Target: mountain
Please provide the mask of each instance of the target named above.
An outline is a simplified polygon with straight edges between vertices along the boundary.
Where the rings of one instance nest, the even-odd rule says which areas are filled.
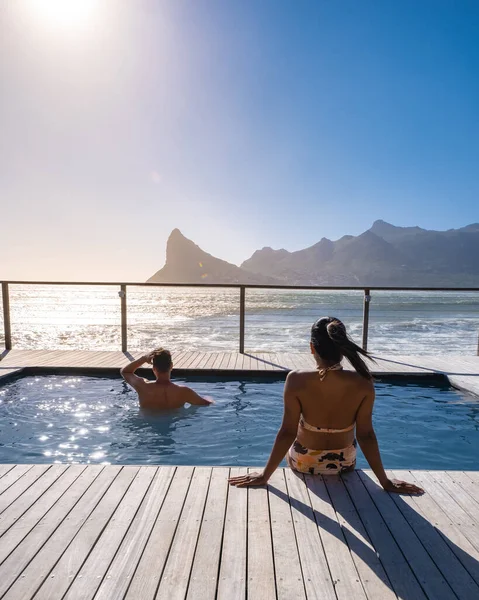
[[[168,238],[166,253],[166,265],[146,281],[150,283],[236,283],[247,284],[264,283],[279,284],[280,282],[268,277],[251,273],[244,269],[208,254],[193,242],[185,237],[179,229],[174,229]]]
[[[400,287],[479,287],[479,222],[461,228],[442,231],[427,230],[419,227],[398,227],[380,220],[373,223],[372,227],[358,236],[346,235],[335,241],[324,238],[308,248],[292,252],[285,249],[276,250],[268,247],[258,250],[239,267],[211,256],[185,237],[176,229],[171,233],[167,246],[167,258],[165,266],[147,281],[151,282],[192,283],[239,283],[283,285],[377,286]]]
[[[377,286],[468,287],[479,286],[479,224],[475,223],[462,228],[445,231],[434,231],[416,227],[398,227],[378,219],[371,228],[359,236],[345,236],[335,242],[324,238],[313,246],[296,252],[278,251],[268,248],[257,251],[240,266],[258,274],[267,273],[289,284],[304,285],[352,285]]]

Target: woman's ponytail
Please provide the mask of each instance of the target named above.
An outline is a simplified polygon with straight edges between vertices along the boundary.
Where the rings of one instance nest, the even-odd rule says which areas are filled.
[[[345,326],[338,318],[327,317],[319,320],[313,325],[312,334],[312,343],[318,353],[323,359],[330,360],[336,360],[339,355],[346,357],[358,374],[367,379],[372,379],[371,373],[367,365],[360,355],[370,358],[368,352],[363,349],[352,341],[348,335]]]

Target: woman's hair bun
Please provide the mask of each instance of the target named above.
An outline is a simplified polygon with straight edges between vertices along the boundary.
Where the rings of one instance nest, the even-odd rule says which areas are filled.
[[[329,322],[326,327],[329,338],[333,341],[339,343],[344,342],[347,338],[346,329],[343,323],[336,319]]]

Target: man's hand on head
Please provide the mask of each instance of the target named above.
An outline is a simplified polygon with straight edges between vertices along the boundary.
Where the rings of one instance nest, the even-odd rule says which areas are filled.
[[[151,353],[147,354],[144,356],[145,360],[148,364],[152,364],[152,363],[154,356],[154,352],[149,352]]]

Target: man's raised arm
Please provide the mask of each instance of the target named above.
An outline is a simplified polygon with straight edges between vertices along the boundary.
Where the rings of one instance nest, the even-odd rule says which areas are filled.
[[[145,381],[140,377],[135,374],[135,371],[145,363],[145,362],[151,364],[151,354],[145,355],[131,362],[127,365],[121,368],[120,371],[121,376],[135,389]]]

